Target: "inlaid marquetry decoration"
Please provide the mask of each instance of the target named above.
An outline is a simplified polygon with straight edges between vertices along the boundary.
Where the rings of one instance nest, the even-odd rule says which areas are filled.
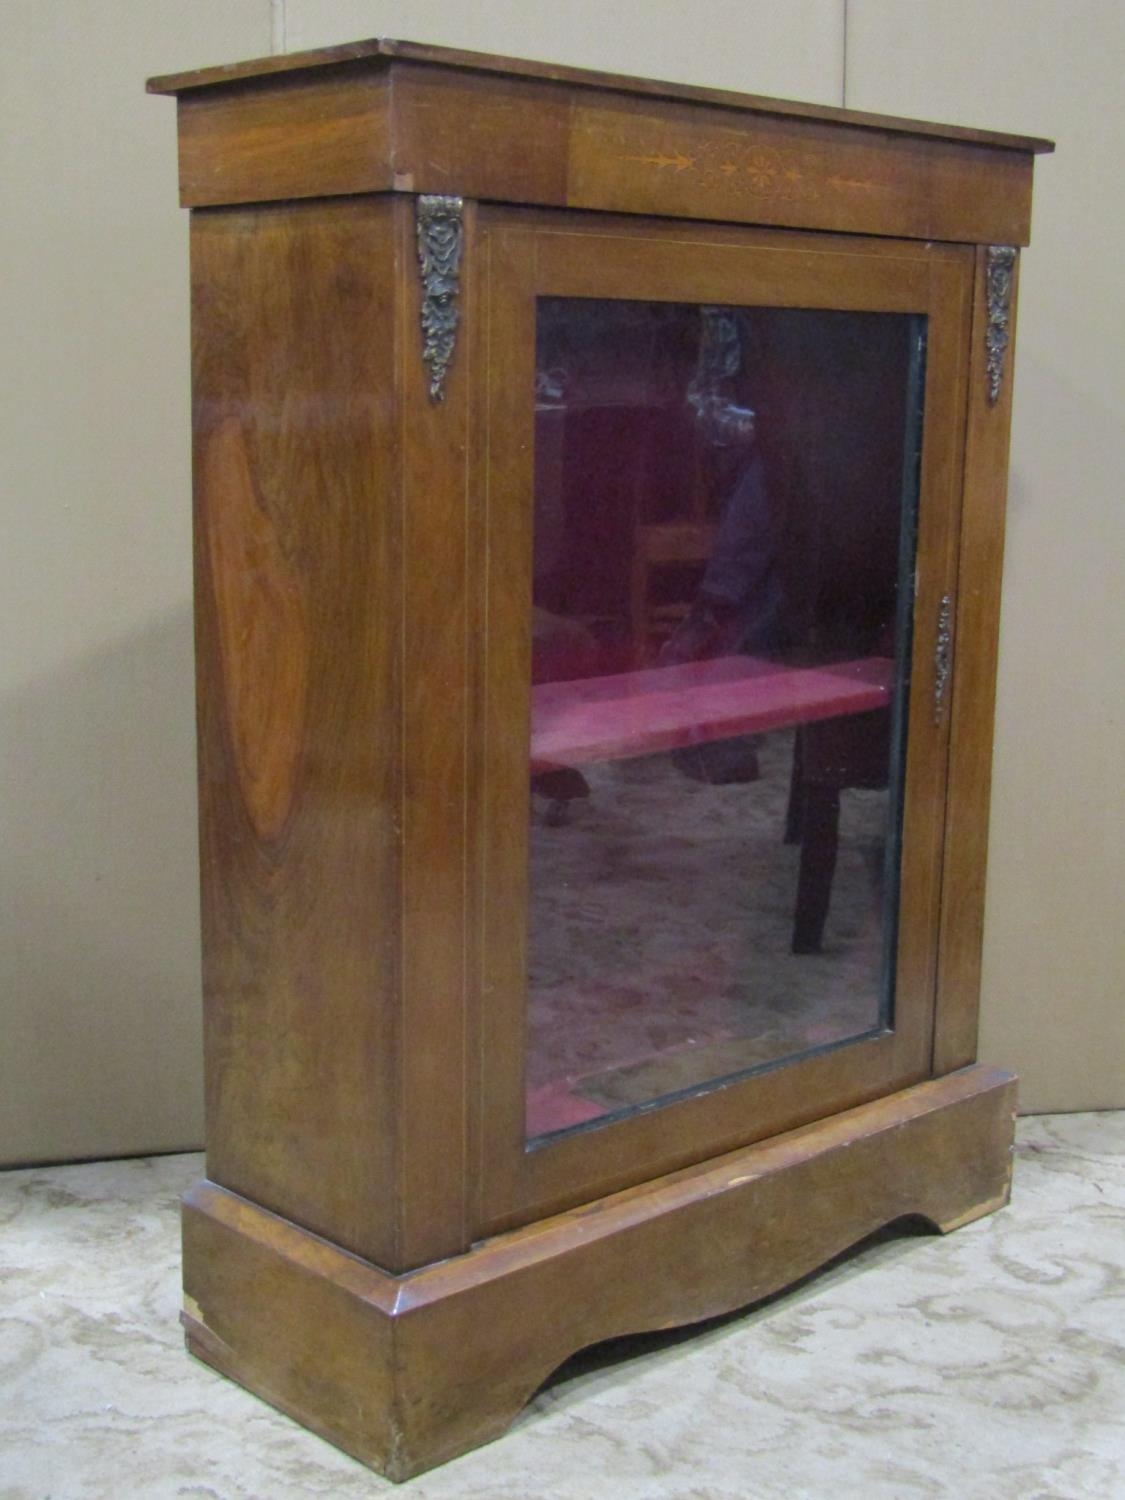
[[[1010,339],[1010,313],[1012,282],[1017,250],[1011,246],[989,246],[987,253],[986,290],[988,315],[985,335],[987,355],[987,388],[989,405],[995,405],[1000,393],[1007,350]]]
[[[423,359],[430,373],[429,395],[433,401],[443,401],[445,376],[453,355],[459,318],[460,264],[463,242],[463,201],[459,196],[423,195],[417,200],[417,242],[423,293],[421,319],[423,338]]]
[[[625,161],[669,175],[688,173],[703,186],[725,185],[752,198],[792,201],[812,196],[824,172],[824,164],[820,157],[792,149],[740,142],[736,139],[715,135],[699,137],[681,146],[656,145],[628,154]]]
[[[279,835],[287,822],[297,782],[305,722],[309,669],[306,607],[300,582],[256,486],[241,427],[235,418],[224,419],[205,446],[202,464],[202,490],[209,496],[207,536],[222,676],[232,738],[231,748],[244,804],[257,835],[265,840]]]

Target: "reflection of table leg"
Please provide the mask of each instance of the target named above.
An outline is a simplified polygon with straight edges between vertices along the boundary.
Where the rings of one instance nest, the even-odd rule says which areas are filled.
[[[787,804],[784,842],[788,845],[800,844],[801,840],[804,783],[803,778],[803,736],[799,726],[794,736],[790,781]]]
[[[800,794],[800,828],[801,850],[792,946],[794,954],[806,954],[820,951],[837,857],[840,800],[838,787],[805,782]]]
[[[571,767],[559,766],[545,768],[533,773],[531,777],[531,791],[547,799],[548,804],[545,817],[548,826],[557,827],[566,823],[569,815],[570,802],[590,796],[589,784],[581,773]]]

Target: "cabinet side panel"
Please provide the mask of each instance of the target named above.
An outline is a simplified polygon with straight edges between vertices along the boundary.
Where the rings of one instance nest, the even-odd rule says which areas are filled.
[[[394,1129],[399,688],[394,637],[398,511],[393,410],[393,242],[388,205],[376,198],[196,212],[192,230],[195,523],[200,817],[209,1175],[216,1181],[377,1262],[393,1257],[395,1190]]]

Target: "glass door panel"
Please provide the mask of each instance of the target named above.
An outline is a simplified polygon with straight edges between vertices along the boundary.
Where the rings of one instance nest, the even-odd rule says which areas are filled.
[[[892,1030],[926,318],[915,313],[542,296],[535,300],[534,470],[525,1108],[528,1143],[534,1145]]]

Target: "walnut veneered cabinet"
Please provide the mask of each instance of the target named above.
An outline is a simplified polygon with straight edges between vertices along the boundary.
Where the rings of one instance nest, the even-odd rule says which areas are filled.
[[[380,41],[154,80],[152,90],[178,96],[181,198],[191,211],[197,661],[208,1175],[184,1200],[186,1330],[192,1351],[374,1467],[401,1479],[498,1434],[552,1369],[579,1347],[615,1334],[694,1321],[771,1293],[896,1217],[918,1214],[943,1231],[1003,1204],[1008,1191],[1015,1080],[974,1061],[1016,257],[1028,235],[1034,140]]]

